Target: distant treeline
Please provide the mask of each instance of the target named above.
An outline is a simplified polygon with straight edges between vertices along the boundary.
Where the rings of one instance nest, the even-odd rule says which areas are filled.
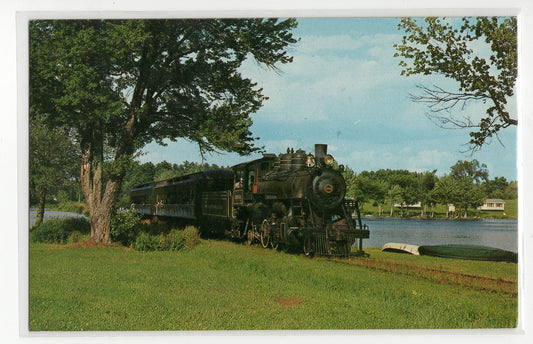
[[[393,216],[394,209],[398,209],[398,215],[407,216],[410,206],[420,204],[420,216],[433,217],[436,205],[443,205],[446,209],[445,217],[449,216],[448,205],[453,204],[455,209],[454,216],[466,216],[468,209],[475,209],[483,204],[486,199],[494,198],[511,200],[517,199],[518,191],[517,181],[508,181],[503,177],[489,178],[488,170],[485,165],[474,160],[472,161],[459,161],[451,167],[450,172],[440,177],[436,175],[437,170],[422,172],[412,172],[405,170],[399,170],[381,169],[377,171],[364,171],[357,174],[348,167],[345,172],[345,177],[347,185],[347,197],[356,199],[362,207],[368,203],[379,208],[378,215],[382,217],[382,209],[386,207],[390,212],[387,216]]]

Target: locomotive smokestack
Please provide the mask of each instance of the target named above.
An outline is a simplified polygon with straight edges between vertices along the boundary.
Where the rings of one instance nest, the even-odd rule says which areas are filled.
[[[315,157],[316,161],[323,161],[324,157],[327,155],[327,144],[315,144]]]

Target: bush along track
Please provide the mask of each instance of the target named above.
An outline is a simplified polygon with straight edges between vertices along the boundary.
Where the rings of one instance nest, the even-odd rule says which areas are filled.
[[[387,260],[360,258],[343,259],[327,258],[318,258],[320,259],[377,270],[418,277],[443,284],[458,285],[469,287],[480,290],[484,290],[516,296],[518,292],[517,282],[503,279],[489,277],[439,269],[419,266],[412,264],[399,263]]]

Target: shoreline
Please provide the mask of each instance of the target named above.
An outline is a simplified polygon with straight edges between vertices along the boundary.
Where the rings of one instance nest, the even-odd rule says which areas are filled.
[[[509,216],[503,217],[465,217],[467,218],[461,217],[447,217],[449,218],[439,216],[429,217],[411,216],[407,217],[397,216],[385,216],[367,215],[363,215],[362,218],[390,219],[401,220],[438,220],[461,221],[467,221],[490,220],[518,220],[518,217]]]

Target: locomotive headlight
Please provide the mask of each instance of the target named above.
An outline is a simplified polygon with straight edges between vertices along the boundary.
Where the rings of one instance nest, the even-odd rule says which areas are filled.
[[[332,164],[334,160],[333,156],[332,156],[328,154],[324,158],[324,162],[326,165],[330,165]]]
[[[310,167],[314,165],[314,159],[312,155],[310,153],[307,157],[306,162],[307,167]]]

